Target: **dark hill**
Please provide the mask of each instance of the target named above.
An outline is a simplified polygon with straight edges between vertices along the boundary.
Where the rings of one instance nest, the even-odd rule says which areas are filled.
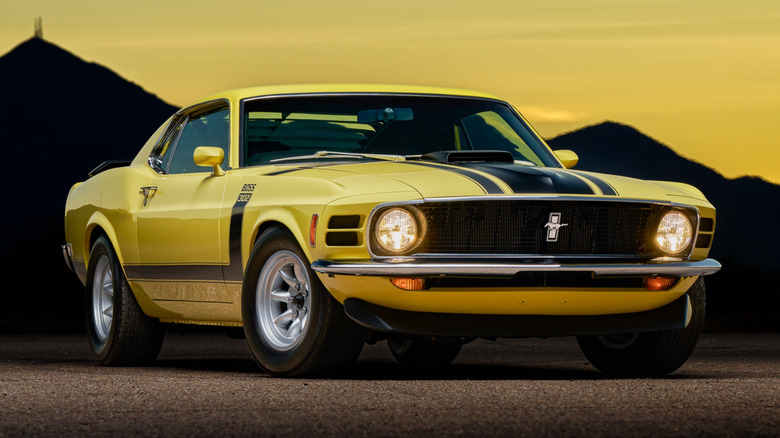
[[[150,134],[174,112],[175,108],[100,65],[86,62],[66,51],[41,39],[34,38],[24,42],[0,58],[0,140],[7,150],[20,152],[3,173],[5,210],[0,219],[6,233],[0,244],[0,255],[4,277],[22,286],[6,287],[6,298],[0,308],[0,331],[22,330],[81,329],[83,315],[83,287],[64,266],[59,249],[64,240],[62,220],[66,196],[72,184],[85,178],[88,171],[106,159],[133,158]],[[717,231],[712,255],[724,264],[724,270],[708,281],[709,319],[745,322],[753,327],[779,329],[774,311],[779,294],[773,277],[780,264],[769,251],[777,246],[778,236],[763,225],[778,215],[780,188],[756,178],[726,179],[712,170],[680,157],[667,147],[627,126],[605,122],[549,140],[554,148],[574,150],[582,157],[578,169],[620,174],[643,178],[688,182],[702,189],[718,209]]]
[[[64,265],[59,248],[64,239],[62,220],[67,193],[74,183],[85,179],[90,170],[106,159],[133,158],[148,137],[177,109],[104,67],[87,62],[40,38],[33,38],[22,43],[0,58],[0,142],[6,150],[18,152],[2,173],[4,211],[0,218],[5,234],[0,243],[0,255],[5,279],[21,279],[22,288],[5,288],[11,299],[0,306],[0,332],[11,314],[18,321],[68,317],[81,311],[81,298],[67,295],[83,289]]]
[[[780,290],[775,279],[780,267],[780,259],[775,255],[780,244],[780,234],[771,227],[775,218],[780,217],[780,187],[755,177],[728,179],[708,167],[681,157],[670,148],[628,126],[611,122],[606,122],[561,135],[547,142],[555,149],[571,149],[581,157],[576,169],[616,174],[645,179],[675,181],[691,184],[702,190],[717,210],[716,234],[711,256],[724,264],[722,271],[708,279],[711,313],[722,316],[738,314],[744,317],[754,315],[750,323],[760,327],[779,328],[774,306],[780,305]]]
[[[6,201],[29,206],[37,213],[62,212],[65,196],[70,185],[85,178],[86,173],[106,159],[132,158],[155,129],[167,119],[176,109],[104,67],[83,60],[62,49],[39,38],[33,38],[24,42],[0,58],[0,117],[6,129],[0,130],[0,140],[6,149],[21,152],[15,158],[16,164],[2,173],[7,185],[19,188],[15,193],[6,193]],[[29,195],[35,191],[34,199]]]
[[[728,179],[708,167],[681,157],[670,148],[628,126],[611,122],[605,122],[556,137],[548,142],[555,149],[572,149],[581,157],[576,169],[616,174],[645,179],[675,181],[691,184],[702,190],[718,211],[716,239],[713,248],[713,256],[726,259],[739,259],[743,264],[768,269],[780,269],[780,260],[772,255],[780,243],[780,233],[776,233],[763,226],[771,218],[780,217],[780,187],[755,177]]]

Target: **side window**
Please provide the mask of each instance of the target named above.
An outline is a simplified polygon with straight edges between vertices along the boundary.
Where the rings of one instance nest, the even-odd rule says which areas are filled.
[[[149,164],[159,173],[166,173],[170,163],[171,158],[173,154],[173,150],[180,133],[183,125],[186,120],[186,117],[178,117],[172,121],[169,127],[166,131],[160,142],[155,148],[149,158]]]
[[[229,155],[229,110],[225,106],[205,112],[197,113],[190,116],[182,128],[173,151],[173,155],[167,168],[167,173],[174,174],[200,172],[209,172],[213,169],[209,167],[197,166],[193,160],[193,153],[197,147],[202,146],[220,147],[224,150],[226,162]]]

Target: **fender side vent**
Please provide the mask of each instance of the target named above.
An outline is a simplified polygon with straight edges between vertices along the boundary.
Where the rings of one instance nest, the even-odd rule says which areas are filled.
[[[360,224],[360,215],[344,215],[340,216],[331,216],[328,223],[328,229],[352,229],[359,228]]]
[[[332,231],[326,233],[326,246],[358,246],[359,242],[358,237],[358,233],[353,231],[343,232],[345,231]]]

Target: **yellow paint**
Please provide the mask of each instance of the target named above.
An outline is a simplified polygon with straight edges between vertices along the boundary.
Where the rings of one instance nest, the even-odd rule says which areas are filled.
[[[437,288],[421,291],[405,291],[393,286],[387,278],[373,277],[352,277],[319,275],[320,279],[340,303],[349,298],[357,298],[389,308],[412,311],[440,313],[525,315],[597,315],[631,313],[654,309],[670,303],[684,294],[697,278],[684,278],[672,290],[661,292],[650,292],[644,289],[602,290],[583,288],[556,289],[546,288]]]
[[[220,177],[208,172],[164,175],[154,172],[147,159],[162,131],[158,129],[128,167],[108,170],[72,188],[66,204],[66,240],[73,245],[75,263],[83,266],[88,260],[90,240],[99,229],[108,236],[129,276],[130,284],[144,312],[163,321],[226,325],[241,324],[240,278],[223,284],[212,272],[212,278],[159,279],[138,269],[172,267],[191,270],[215,268],[220,278],[223,266],[238,265],[241,273],[261,229],[272,223],[289,229],[308,259],[367,261],[370,257],[367,249],[368,217],[376,205],[436,198],[486,195],[472,180],[445,169],[396,161],[345,164],[323,167],[289,164],[237,168],[239,125],[231,120],[230,168]],[[668,292],[649,292],[642,289],[604,290],[577,288],[555,290],[536,288],[458,288],[411,292],[394,288],[387,278],[343,276],[319,276],[336,299],[359,298],[397,309],[435,312],[554,315],[591,315],[638,312],[664,306],[683,294],[695,279],[686,279]],[[670,201],[697,207],[702,217],[714,218],[715,210],[696,188],[682,184],[639,181],[623,177],[598,175],[622,196],[635,200]],[[355,84],[237,89],[224,94],[230,102],[232,118],[238,117],[239,100],[261,93],[278,94],[371,91],[491,96],[462,90],[421,87],[375,86]],[[358,244],[350,247],[331,247],[326,244],[327,221],[334,215],[358,215],[361,221],[353,230],[359,233]],[[244,202],[240,234],[240,261],[230,249],[230,227],[238,201]],[[314,213],[320,216],[314,247],[309,243],[309,226]],[[483,171],[482,176],[494,181],[505,192],[494,197],[515,196],[506,184]],[[709,249],[696,249],[693,259],[705,259]],[[215,157],[206,149],[210,166]],[[583,172],[569,171],[582,178]],[[155,187],[145,194],[143,187]]]

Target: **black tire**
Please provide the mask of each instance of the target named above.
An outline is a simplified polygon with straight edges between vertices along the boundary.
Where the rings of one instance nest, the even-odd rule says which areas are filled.
[[[87,273],[85,304],[87,332],[90,346],[98,362],[104,365],[133,365],[149,363],[155,360],[161,348],[164,337],[164,328],[159,321],[145,315],[139,306],[127,282],[115,252],[109,240],[102,235],[96,240],[91,249]]]
[[[673,372],[682,366],[690,356],[696,345],[704,324],[706,301],[705,287],[703,278],[699,278],[687,292],[692,306],[692,317],[687,327],[680,329],[634,334],[606,336],[581,336],[577,337],[580,348],[591,364],[604,373],[622,376],[660,376]]]
[[[462,344],[455,342],[436,341],[423,339],[393,338],[389,338],[387,341],[392,354],[399,363],[410,368],[421,368],[421,369],[442,367],[450,364],[458,355],[461,349]]]
[[[271,375],[293,377],[308,376],[333,371],[353,363],[361,352],[365,339],[364,330],[347,317],[341,304],[334,299],[321,283],[311,268],[305,255],[289,232],[280,228],[273,228],[264,232],[255,245],[246,268],[242,293],[242,315],[245,335],[251,351],[259,365]]]

